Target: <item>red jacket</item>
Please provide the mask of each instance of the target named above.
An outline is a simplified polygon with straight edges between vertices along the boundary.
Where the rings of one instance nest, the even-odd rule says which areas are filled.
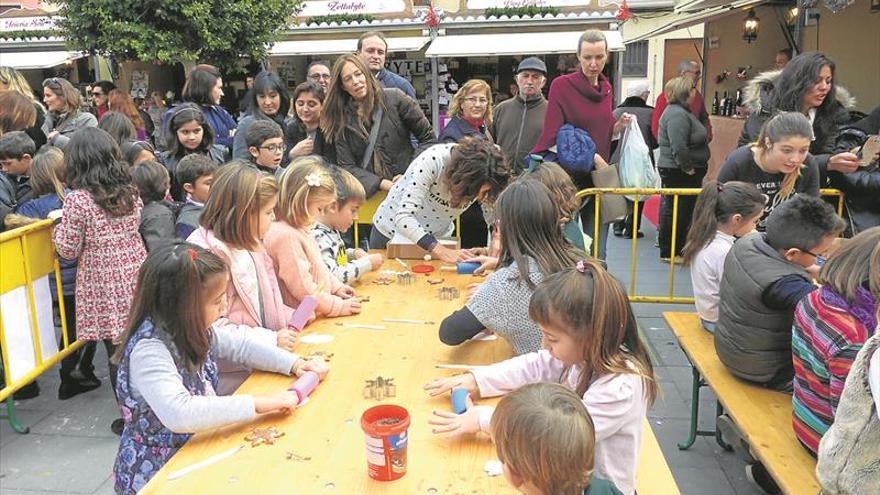
[[[556,144],[556,139],[559,128],[567,123],[585,131],[590,135],[596,145],[597,153],[605,159],[610,160],[613,127],[615,120],[613,113],[613,98],[612,87],[605,76],[600,74],[597,86],[591,85],[581,70],[573,73],[560,76],[553,80],[550,87],[547,110],[545,115],[543,131],[531,153],[542,153]],[[579,187],[587,187],[591,185],[591,180],[587,177],[573,177]]]
[[[695,93],[691,99],[690,104],[690,110],[705,127],[706,129],[708,141],[711,142],[712,138],[712,129],[708,113],[704,104],[704,99],[700,92],[695,90]],[[651,130],[655,139],[658,139],[659,123],[661,117],[668,104],[666,97],[665,92],[661,92],[656,101],[651,124]]]

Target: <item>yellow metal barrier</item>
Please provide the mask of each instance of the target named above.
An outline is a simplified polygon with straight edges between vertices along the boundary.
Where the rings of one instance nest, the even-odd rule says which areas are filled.
[[[53,221],[46,220],[0,234],[0,313],[0,351],[2,355],[5,384],[0,391],[0,401],[7,400],[7,418],[17,431],[22,431],[15,420],[11,396],[16,390],[29,383],[69,354],[75,352],[84,344],[80,341],[68,342],[62,293],[60,268],[51,237]],[[62,348],[58,350],[52,314],[52,300],[48,287],[48,277],[54,277],[61,322]],[[20,354],[22,346],[27,344],[29,339],[33,358]],[[44,342],[42,338],[51,334],[52,342]]]
[[[672,216],[673,222],[670,241],[671,246],[675,246],[677,237],[677,220],[679,201],[679,196],[698,196],[702,189],[695,188],[663,189],[639,188],[591,188],[579,191],[576,195],[577,199],[591,198],[595,200],[592,252],[593,256],[597,257],[600,222],[600,208],[602,197],[606,195],[627,195],[633,202],[633,232],[639,232],[640,221],[639,202],[654,195],[665,196],[673,196],[673,209]],[[636,276],[638,245],[638,238],[634,234],[631,241],[631,256],[630,277],[628,291],[630,301],[642,303],[694,304],[694,297],[674,296],[674,289],[676,258],[675,248],[671,250],[671,257],[669,265],[668,290],[666,295],[636,295]],[[836,189],[821,189],[820,194],[824,197],[838,197],[837,215],[843,215],[843,193]]]

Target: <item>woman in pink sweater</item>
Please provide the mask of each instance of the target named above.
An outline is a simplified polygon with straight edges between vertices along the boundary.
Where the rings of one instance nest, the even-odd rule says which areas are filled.
[[[359,313],[361,307],[354,290],[334,277],[322,260],[320,250],[310,232],[316,220],[336,199],[335,182],[324,167],[320,158],[311,156],[294,160],[280,177],[280,193],[275,212],[278,220],[272,223],[264,240],[264,246],[274,262],[284,302],[295,307],[308,295],[317,297],[316,315],[329,317],[346,316]]]
[[[542,133],[531,153],[543,154],[556,145],[558,129],[565,124],[570,124],[588,133],[596,145],[596,154],[605,160],[596,162],[596,168],[603,168],[606,162],[610,163],[612,139],[630,124],[631,115],[625,112],[616,122],[613,113],[613,89],[603,72],[608,56],[608,45],[604,34],[597,30],[586,30],[580,39],[577,52],[581,70],[554,78],[550,86],[548,104]],[[584,230],[588,235],[593,236],[594,202],[590,200],[581,210],[581,218]],[[591,188],[593,184],[590,174],[569,172],[578,189]],[[600,258],[604,259],[608,225],[603,223],[599,228],[598,253]]]

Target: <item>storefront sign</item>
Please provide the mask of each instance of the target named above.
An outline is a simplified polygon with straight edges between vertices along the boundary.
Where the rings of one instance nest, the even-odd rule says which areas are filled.
[[[468,9],[509,8],[533,6],[546,7],[588,7],[591,2],[582,0],[467,0],[467,7]]]
[[[329,15],[342,14],[375,14],[398,13],[403,12],[407,9],[404,0],[332,0],[328,1],[309,1],[305,2],[299,17],[305,17]]]
[[[43,16],[39,17],[30,17],[4,18],[0,19],[0,31],[40,30],[55,28],[55,22],[54,18]]]
[[[415,76],[427,74],[430,70],[430,62],[427,60],[402,59],[400,60],[388,60],[385,65],[388,70],[409,79]]]

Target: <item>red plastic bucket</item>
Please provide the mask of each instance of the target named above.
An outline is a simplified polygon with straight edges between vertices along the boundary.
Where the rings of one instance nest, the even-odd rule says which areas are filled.
[[[407,463],[407,448],[408,438],[407,431],[410,424],[410,418],[406,409],[396,405],[384,404],[370,408],[363,413],[361,420],[361,425],[366,437],[366,449],[368,465],[368,473],[371,478],[381,481],[389,481],[399,479],[406,473]]]

